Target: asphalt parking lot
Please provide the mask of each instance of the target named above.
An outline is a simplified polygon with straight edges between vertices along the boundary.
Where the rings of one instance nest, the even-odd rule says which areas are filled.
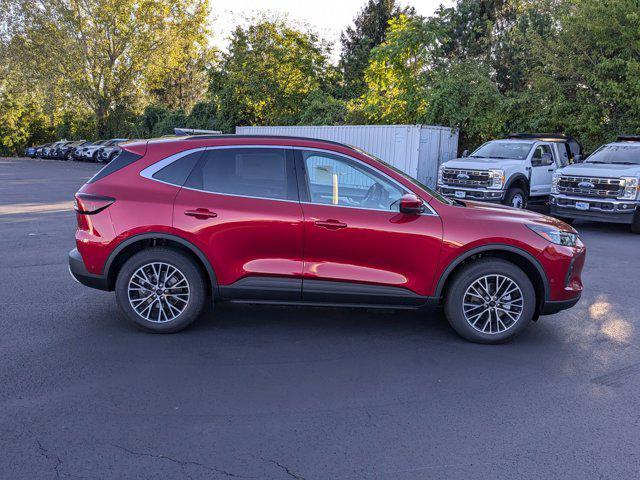
[[[139,333],[120,318],[113,294],[89,289],[74,282],[67,272],[67,253],[73,246],[75,218],[71,208],[72,195],[100,166],[88,163],[0,159],[0,479],[84,478],[430,479],[439,478],[631,479],[640,477],[640,236],[630,234],[625,226],[576,223],[588,250],[583,300],[573,309],[540,319],[512,343],[500,346],[471,345],[455,335],[439,312],[376,311],[219,305],[188,330],[175,336]]]

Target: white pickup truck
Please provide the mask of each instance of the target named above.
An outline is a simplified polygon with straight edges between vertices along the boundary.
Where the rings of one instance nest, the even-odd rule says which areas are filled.
[[[441,165],[438,174],[437,190],[444,195],[452,198],[497,202],[517,208],[525,208],[529,202],[546,202],[550,195],[553,175],[557,169],[567,166],[573,160],[580,161],[581,147],[572,137],[554,134],[512,134],[507,139],[493,140],[482,145],[470,155],[448,161]]]
[[[640,233],[640,136],[619,136],[616,142],[601,146],[582,163],[571,165],[556,172],[553,177],[551,203],[551,214],[566,221],[576,219],[629,224],[633,233]]]

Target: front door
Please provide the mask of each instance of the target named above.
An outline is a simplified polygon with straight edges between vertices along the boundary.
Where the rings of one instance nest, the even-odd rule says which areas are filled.
[[[297,164],[301,182],[305,230],[303,285],[303,300],[339,303],[421,303],[429,292],[437,263],[441,245],[442,225],[440,218],[427,207],[425,214],[411,215],[399,213],[399,200],[406,191],[404,187],[362,162],[342,155],[316,150],[296,150]]]
[[[225,298],[241,298],[247,300],[300,300],[302,283],[303,221],[301,206],[299,202],[292,151],[286,148],[256,147],[209,147],[204,153],[177,196],[174,205],[174,228],[203,251],[214,269],[221,296]]]
[[[553,151],[551,145],[546,143],[540,143],[535,148],[531,160],[532,169],[531,172],[530,190],[531,196],[536,196],[549,195],[551,191],[552,176],[556,168],[556,164]]]

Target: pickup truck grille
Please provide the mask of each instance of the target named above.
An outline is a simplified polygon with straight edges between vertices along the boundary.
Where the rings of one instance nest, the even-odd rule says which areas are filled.
[[[464,186],[477,188],[480,187],[488,187],[491,183],[491,179],[488,171],[461,169],[455,169],[445,168],[443,171],[443,183],[447,185],[458,186]]]
[[[622,183],[621,179],[609,178],[583,177],[562,175],[558,181],[558,192],[564,194],[576,195],[588,197],[613,198],[622,195]]]

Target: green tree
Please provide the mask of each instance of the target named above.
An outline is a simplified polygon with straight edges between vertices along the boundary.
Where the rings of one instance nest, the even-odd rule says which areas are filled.
[[[364,73],[369,63],[369,57],[371,50],[385,41],[386,37],[387,26],[390,20],[397,17],[401,14],[409,15],[414,13],[412,8],[400,8],[395,0],[369,0],[354,20],[354,26],[349,26],[341,33],[341,43],[342,49],[339,64],[343,77],[343,97],[348,98],[356,98],[364,93],[366,86],[364,78]]]
[[[12,62],[19,65],[23,71],[42,72],[61,84],[65,104],[77,101],[91,110],[95,115],[99,133],[103,135],[109,133],[108,118],[117,106],[133,110],[145,102],[145,80],[172,85],[167,72],[181,71],[188,56],[178,54],[188,46],[200,45],[206,19],[206,0],[187,0],[179,2],[163,0],[12,0],[21,14],[9,23],[7,29],[11,38],[8,46]]]
[[[350,102],[349,106],[351,123],[359,123],[363,120],[367,123],[414,123],[424,116],[427,107],[426,100],[426,90],[428,82],[429,71],[433,63],[433,52],[436,47],[434,34],[431,23],[419,17],[409,17],[402,15],[390,21],[386,41],[371,52],[371,59],[364,76],[367,89],[361,97]]]
[[[230,131],[237,125],[260,124],[265,125],[296,124],[308,97],[318,91],[326,88],[325,78],[330,67],[328,61],[328,45],[313,32],[297,30],[282,20],[261,20],[244,28],[238,26],[232,35],[229,51],[223,54],[219,68],[212,73],[210,93],[218,104],[219,125],[226,131]]]

